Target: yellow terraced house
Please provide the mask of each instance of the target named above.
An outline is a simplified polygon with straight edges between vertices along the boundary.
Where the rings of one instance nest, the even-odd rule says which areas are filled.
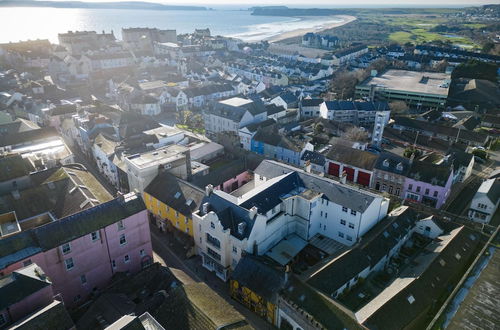
[[[198,208],[200,203],[204,196],[204,191],[197,187],[164,171],[158,175],[144,190],[143,196],[146,207],[155,218],[157,226],[165,231],[170,226],[192,237],[193,235],[193,226],[191,214]]]

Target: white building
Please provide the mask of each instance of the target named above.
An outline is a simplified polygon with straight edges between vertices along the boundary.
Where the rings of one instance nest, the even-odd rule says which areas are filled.
[[[223,132],[232,132],[237,135],[239,129],[250,124],[261,122],[267,119],[267,114],[265,106],[260,101],[236,97],[229,99],[217,102],[212,108],[205,111],[204,116],[207,135],[214,135]]]
[[[193,214],[193,222],[195,242],[198,252],[202,257],[204,267],[215,272],[222,280],[227,280],[230,270],[235,268],[241,257],[242,251],[262,255],[286,237],[293,234],[305,242],[318,234],[334,239],[346,245],[353,245],[371,228],[387,215],[389,200],[381,196],[324,178],[278,162],[266,160],[262,162],[255,171],[255,179],[230,194],[215,190],[209,185],[206,189],[206,196],[202,203],[202,208]]]
[[[179,145],[171,145],[159,149],[140,154],[126,156],[124,160],[127,167],[127,173],[130,191],[136,190],[142,194],[145,189],[157,175],[160,170],[165,170],[184,180],[191,176],[191,166],[189,156],[189,149]]]
[[[485,223],[489,223],[492,217],[495,213],[499,205],[500,199],[500,179],[490,179],[483,182],[474,196],[471,202],[468,215],[471,220],[476,222]]]
[[[355,125],[372,124],[376,121],[377,116],[382,116],[385,125],[387,124],[390,118],[390,109],[387,102],[377,102],[341,101],[335,100],[333,101],[325,101],[320,106],[320,116],[323,118],[340,122],[347,122]]]

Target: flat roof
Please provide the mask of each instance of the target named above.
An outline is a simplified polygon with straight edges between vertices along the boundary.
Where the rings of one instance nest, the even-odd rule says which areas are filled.
[[[444,73],[426,72],[421,72],[402,70],[389,70],[379,76],[369,78],[359,86],[364,87],[370,87],[370,85],[374,84],[378,87],[396,91],[405,91],[414,93],[431,94],[447,96],[452,75]]]
[[[293,234],[288,236],[282,240],[265,254],[267,256],[274,260],[283,266],[289,263],[308,243],[304,240],[295,234]]]
[[[219,102],[219,103],[235,107],[239,107],[253,102],[252,100],[238,97],[234,97],[226,100],[220,101]]]
[[[166,147],[140,154],[132,155],[126,157],[128,161],[138,168],[145,168],[153,166],[157,166],[175,161],[181,159],[185,157],[183,153],[189,150],[185,147],[177,145],[171,145]]]

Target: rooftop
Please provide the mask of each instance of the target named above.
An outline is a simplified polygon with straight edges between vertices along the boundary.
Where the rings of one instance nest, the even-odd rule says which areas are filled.
[[[171,145],[159,149],[140,154],[131,155],[126,157],[127,160],[136,167],[141,168],[147,168],[157,166],[168,163],[185,158],[185,154],[188,150],[187,148],[179,145]]]
[[[444,97],[448,96],[449,84],[451,78],[450,74],[429,72],[421,72],[401,70],[391,70],[393,69],[387,71],[379,76],[369,78],[360,85],[363,87],[370,87],[370,85],[375,84],[379,88],[397,91],[406,91],[414,93],[439,95]]]
[[[228,100],[219,101],[219,103],[235,107],[239,107],[253,102],[252,100],[238,97],[233,97],[235,98],[226,99]]]

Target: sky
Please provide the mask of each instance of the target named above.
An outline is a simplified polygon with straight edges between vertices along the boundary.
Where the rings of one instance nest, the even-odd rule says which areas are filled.
[[[452,6],[471,6],[487,4],[498,3],[499,0],[438,0],[440,1],[432,0],[361,0],[269,0],[265,1],[261,0],[177,0],[141,0],[143,1],[177,5],[194,4],[206,6],[215,5],[243,5],[247,6],[266,5],[281,5],[307,7],[321,6],[322,7],[337,7],[362,6],[375,7],[379,6],[388,7],[386,6],[401,7],[416,6],[420,7],[425,6],[437,6],[441,7]],[[88,2],[106,2],[129,1],[131,0],[80,0]]]

